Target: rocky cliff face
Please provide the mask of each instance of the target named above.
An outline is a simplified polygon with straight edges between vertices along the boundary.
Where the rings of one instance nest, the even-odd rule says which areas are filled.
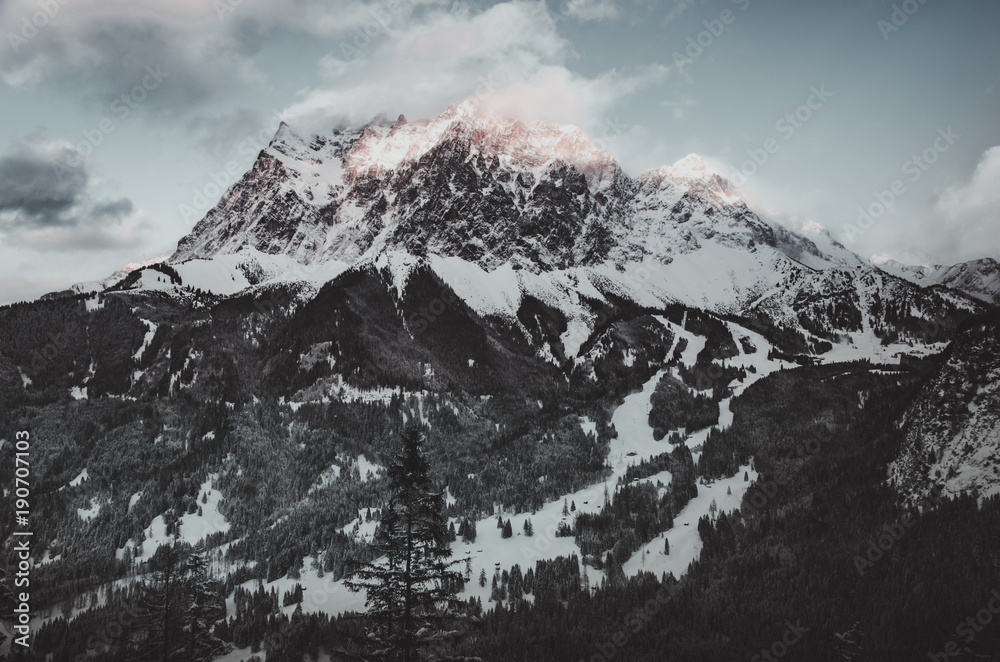
[[[923,499],[933,485],[943,485],[946,494],[956,495],[964,491],[985,496],[1000,493],[1000,327],[995,315],[992,321],[979,324],[960,334],[950,348],[942,368],[925,387],[909,411],[905,423],[906,438],[899,458],[890,468],[890,481],[908,499]]]
[[[833,240],[819,227],[790,224],[751,209],[733,183],[696,154],[632,178],[578,128],[498,117],[467,101],[429,121],[377,120],[363,127],[304,140],[284,125],[251,169],[180,243],[171,260],[183,274],[184,263],[238,256],[243,273],[276,273],[281,270],[263,263],[281,258],[304,266],[385,264],[400,289],[416,264],[428,265],[479,313],[500,313],[514,319],[525,295],[545,300],[581,325],[593,328],[587,301],[622,297],[644,306],[661,307],[675,302],[724,314],[761,317],[801,331],[803,352],[846,341],[857,358],[894,342],[932,344],[940,340],[920,331],[925,321],[975,313],[977,304],[950,290],[926,290],[877,269]]]

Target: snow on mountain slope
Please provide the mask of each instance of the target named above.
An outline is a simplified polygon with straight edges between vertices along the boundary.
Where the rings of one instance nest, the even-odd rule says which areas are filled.
[[[333,261],[304,265],[285,255],[268,255],[251,248],[244,248],[237,253],[217,255],[209,259],[194,258],[170,264],[169,268],[175,272],[179,280],[172,279],[154,266],[159,262],[148,265],[137,265],[135,269],[119,277],[113,277],[95,284],[85,283],[74,286],[82,292],[103,291],[109,288],[130,291],[159,291],[169,293],[182,293],[188,290],[199,290],[222,296],[230,296],[253,288],[270,286],[279,283],[305,284],[313,294],[324,284],[350,268],[349,264]],[[97,284],[98,290],[85,289]]]
[[[119,269],[106,278],[95,281],[85,281],[72,285],[69,291],[74,294],[88,294],[103,291],[118,284],[134,271],[141,270],[152,265],[161,263],[167,260],[171,256],[171,252],[139,262],[125,264]]]
[[[904,423],[905,438],[899,458],[890,467],[890,483],[905,497],[912,500],[924,498],[934,484],[944,485],[944,494],[954,496],[963,491],[977,491],[981,497],[1000,493],[1000,332],[995,316],[993,321],[977,325],[960,335],[949,349],[945,362],[937,374],[924,388],[907,413]]]
[[[323,284],[352,269],[372,265],[392,279],[398,299],[415,268],[427,266],[480,316],[505,318],[517,327],[519,306],[528,297],[545,302],[566,318],[565,350],[573,357],[594,328],[595,307],[620,298],[651,309],[679,303],[721,314],[765,317],[777,326],[801,331],[800,353],[820,353],[830,345],[846,343],[855,354],[883,344],[935,342],[919,333],[920,320],[949,318],[977,311],[977,306],[943,288],[926,289],[886,274],[837,243],[816,223],[789,218],[748,202],[733,182],[698,155],[689,155],[673,165],[649,170],[633,178],[577,128],[499,117],[466,100],[429,121],[376,120],[364,126],[305,139],[284,124],[253,166],[181,242],[168,264],[181,276],[182,285],[154,273],[129,284],[131,289],[198,289],[225,296],[279,282],[306,282],[303,297],[315,294]],[[888,318],[887,301],[898,301],[900,319]]]
[[[825,269],[831,267],[859,267],[865,265],[865,261],[833,238],[822,224],[812,220],[784,215],[768,207],[757,204],[750,204],[753,210],[775,228],[779,249],[787,255],[806,266],[816,269]]]
[[[580,129],[541,122],[526,122],[495,116],[470,101],[451,107],[435,120],[416,122],[378,120],[362,128],[305,141],[284,124],[254,166],[180,243],[171,263],[238,252],[249,247],[267,254],[284,254],[303,264],[337,259],[351,264],[390,248],[421,256],[461,257],[491,272],[507,263],[536,273],[573,267],[640,262],[647,257],[663,263],[713,244],[744,250],[766,243],[799,264],[858,266],[862,262],[826,236],[821,244],[834,250],[827,255],[813,240],[779,223],[765,221],[749,208],[735,185],[695,154],[673,165],[648,171],[633,179],[625,174],[612,156],[596,148]]]
[[[179,245],[173,261],[235,252],[248,245],[270,254],[281,252],[303,263],[334,259],[353,261],[382,248],[402,245],[414,253],[452,253],[475,238],[500,250],[515,228],[509,222],[498,226],[500,233],[471,233],[468,221],[460,237],[450,225],[447,211],[457,214],[460,205],[450,204],[446,210],[440,201],[455,203],[455,198],[470,198],[466,216],[482,216],[484,209],[513,221],[519,216],[536,216],[553,211],[552,204],[539,204],[527,194],[557,205],[580,204],[563,196],[561,179],[569,177],[578,199],[583,192],[610,190],[623,175],[613,158],[595,147],[579,129],[538,122],[528,123],[487,114],[470,101],[453,106],[435,120],[409,123],[403,118],[392,124],[381,119],[357,129],[304,141],[284,125],[250,171]],[[569,259],[554,244],[545,251],[549,260]]]
[[[1000,263],[990,257],[961,263],[950,266],[905,264],[884,256],[874,256],[871,261],[883,271],[923,287],[939,285],[954,289],[985,302],[1000,305]]]
[[[612,415],[612,422],[619,434],[609,448],[608,463],[612,471],[606,480],[548,502],[534,512],[516,515],[500,512],[479,519],[476,524],[478,534],[475,542],[457,541],[451,544],[453,559],[468,559],[471,579],[460,594],[461,598],[477,597],[489,609],[493,574],[519,564],[523,570],[534,567],[536,560],[582,555],[574,536],[556,536],[557,527],[562,523],[572,526],[573,519],[580,513],[599,514],[604,506],[605,489],[613,497],[617,483],[629,467],[672,449],[667,440],[655,441],[647,420],[650,398],[663,372],[646,381],[641,391],[628,396]],[[721,512],[730,512],[740,507],[743,496],[759,475],[750,465],[741,467],[733,476],[708,485],[698,484],[698,494],[675,516],[675,526],[664,534],[670,542],[670,555],[663,554],[663,537],[659,536],[641,547],[622,567],[631,577],[642,571],[661,573],[670,572],[679,578],[685,574],[691,562],[699,557],[702,546],[697,530],[698,519],[710,515],[713,501]],[[341,613],[348,610],[364,610],[364,595],[349,592],[341,582],[317,576],[308,557],[300,579],[282,578],[264,585],[268,591],[275,587],[280,595],[300,583],[307,589],[302,607],[305,612]],[[496,526],[497,514],[512,521],[513,536],[505,540]],[[591,586],[598,586],[605,573],[592,567],[586,567]],[[645,482],[670,484],[669,471],[640,480]],[[762,377],[780,367],[778,362],[760,362]],[[528,537],[522,530],[525,519],[531,519],[535,535]],[[562,515],[564,502],[575,504],[571,515]],[[482,588],[476,580],[484,571],[489,581]],[[255,581],[244,583],[245,588],[255,588]],[[285,608],[288,614],[295,609],[293,605]]]

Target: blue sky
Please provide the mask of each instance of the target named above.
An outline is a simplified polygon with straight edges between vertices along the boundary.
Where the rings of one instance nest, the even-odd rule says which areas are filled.
[[[548,2],[234,0],[5,0],[0,9],[0,275],[0,303],[32,297],[171,251],[232,178],[247,169],[281,117],[303,132],[327,131],[342,121],[363,122],[378,113],[431,118],[453,102],[476,94],[502,112],[579,125],[604,142],[632,175],[697,152],[736,176],[757,203],[822,225],[863,257],[880,254],[945,263],[1000,254],[1000,5],[990,0],[862,1],[835,3],[806,0],[563,0]]]

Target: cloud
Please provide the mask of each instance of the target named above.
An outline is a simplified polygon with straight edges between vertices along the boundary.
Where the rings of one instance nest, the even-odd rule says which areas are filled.
[[[622,12],[613,0],[565,0],[550,12],[542,1],[514,0],[488,5],[437,0],[354,0],[332,4],[321,0],[287,0],[280,2],[217,0],[75,0],[64,4],[53,1],[58,10],[39,27],[31,19],[40,10],[36,0],[8,0],[0,5],[0,33],[19,35],[14,48],[0,48],[0,79],[16,87],[52,85],[103,108],[141,83],[151,65],[170,73],[161,90],[152,91],[142,105],[142,112],[160,116],[198,114],[198,109],[246,90],[267,91],[267,80],[254,61],[266,41],[299,36],[332,45],[331,53],[321,60],[319,70],[324,83],[306,91],[293,109],[302,116],[367,119],[384,110],[423,116],[434,115],[450,103],[472,95],[486,78],[504,75],[508,81],[546,81],[545,68],[563,68],[562,81],[570,85],[576,103],[598,91],[619,95],[633,76],[619,73],[591,78],[570,75],[565,63],[577,56],[557,30],[562,20],[597,21],[619,18]],[[193,128],[203,134],[212,129],[204,116]],[[220,148],[218,141],[203,145],[213,152]],[[247,116],[239,116],[239,125],[248,125]]]
[[[265,89],[266,80],[253,61],[270,36],[304,35],[319,39],[349,40],[353,32],[403,25],[416,13],[444,4],[444,0],[401,0],[330,2],[323,0],[286,0],[279,2],[220,0],[51,0],[51,9],[42,8],[38,0],[6,0],[0,3],[0,32],[9,43],[0,48],[0,79],[10,86],[23,87],[52,84],[92,102],[105,105],[141,83],[146,67],[159,65],[172,73],[169,92],[151,96],[146,108],[165,114],[177,114],[248,88]]]
[[[148,0],[126,3],[115,0],[75,0],[65,3],[52,1],[51,17],[44,22],[38,18],[46,16],[35,0],[8,0],[0,9],[0,30],[10,43],[0,50],[0,78],[9,86],[27,88],[50,84],[98,106],[107,106],[113,100],[141,85],[149,67],[158,67],[171,74],[161,91],[151,93],[143,105],[144,110],[161,114],[175,114],[263,80],[251,60],[262,44],[262,30],[248,21],[221,22],[214,14],[212,3],[181,0],[175,3]]]
[[[613,70],[591,78],[578,75],[560,66],[545,67],[523,80],[516,80],[497,88],[495,92],[485,98],[485,104],[501,114],[593,127],[606,117],[621,100],[665,78],[669,72],[668,68],[652,64],[629,76]]]
[[[65,176],[61,176],[54,166],[76,151],[68,143],[31,138],[15,144],[7,155],[0,157],[0,214],[13,212],[24,225],[42,227],[62,224],[64,213],[79,203],[87,185],[87,172],[82,169],[68,169]]]
[[[935,209],[945,220],[946,226],[943,230],[943,239],[950,244],[951,252],[959,259],[969,259],[990,255],[1000,258],[1000,146],[995,146],[984,152],[972,176],[967,184],[947,189],[937,201]]]
[[[238,109],[231,112],[214,115],[199,115],[188,121],[186,128],[189,134],[206,154],[214,158],[220,158],[230,153],[248,136],[254,136],[266,125],[267,119],[254,109]]]
[[[621,11],[618,5],[611,0],[569,0],[563,2],[560,6],[559,12],[563,15],[582,21],[597,21],[621,18]]]
[[[670,110],[675,121],[683,121],[687,116],[687,110],[695,107],[698,105],[696,100],[690,96],[682,96],[677,99],[666,99],[662,101],[660,105]]]
[[[420,118],[437,116],[447,105],[473,96],[499,112],[579,125],[586,129],[601,127],[614,106],[630,95],[667,77],[669,68],[653,65],[629,72],[613,70],[589,77],[572,72],[565,64],[575,56],[567,41],[557,32],[557,26],[541,3],[503,2],[477,14],[465,7],[449,11],[427,10],[408,24],[392,25],[365,39],[341,43],[319,63],[323,83],[302,93],[301,98],[284,112],[290,124],[304,130],[325,131],[340,121],[363,122],[382,112]]]
[[[684,14],[689,8],[695,4],[695,0],[674,0],[668,4],[670,5],[664,18],[662,24],[665,26],[673,22]]]
[[[0,230],[7,244],[31,247],[40,251],[99,250],[139,245],[150,228],[129,199],[102,196],[96,192],[84,160],[68,142],[33,136],[15,143],[0,159]],[[79,166],[67,167],[68,158]]]

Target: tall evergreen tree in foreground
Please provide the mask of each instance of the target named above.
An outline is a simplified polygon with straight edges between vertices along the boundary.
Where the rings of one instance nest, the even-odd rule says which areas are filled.
[[[205,662],[226,653],[230,648],[214,633],[215,625],[226,616],[225,602],[219,582],[210,577],[207,561],[202,550],[192,551],[182,543],[171,542],[160,546],[149,562],[151,582],[140,584],[137,608],[139,617],[138,622],[135,659],[159,662]]]
[[[225,618],[226,614],[225,601],[221,594],[219,582],[211,578],[208,569],[208,563],[202,551],[196,551],[189,556],[184,565],[186,576],[184,584],[185,588],[185,599],[183,617],[183,642],[185,646],[184,659],[188,662],[204,662],[209,661],[229,651],[229,647],[212,631],[216,623]]]
[[[432,654],[435,644],[456,633],[451,629],[464,617],[455,592],[463,586],[463,575],[453,568],[463,561],[450,559],[447,521],[443,513],[444,503],[443,493],[435,490],[429,475],[429,465],[422,451],[423,434],[419,427],[411,425],[402,434],[402,449],[394,458],[387,472],[390,482],[388,498],[372,543],[380,558],[361,567],[345,583],[351,591],[367,591],[368,615],[373,624],[368,636],[373,648],[368,653],[376,659],[410,662],[425,659],[448,659]]]
[[[183,592],[182,578],[183,574],[183,551],[178,544],[168,543],[159,547],[150,560],[149,564],[151,583],[140,587],[139,610],[139,629],[142,634],[139,643],[138,658],[165,662],[179,658],[183,650],[181,635]]]

